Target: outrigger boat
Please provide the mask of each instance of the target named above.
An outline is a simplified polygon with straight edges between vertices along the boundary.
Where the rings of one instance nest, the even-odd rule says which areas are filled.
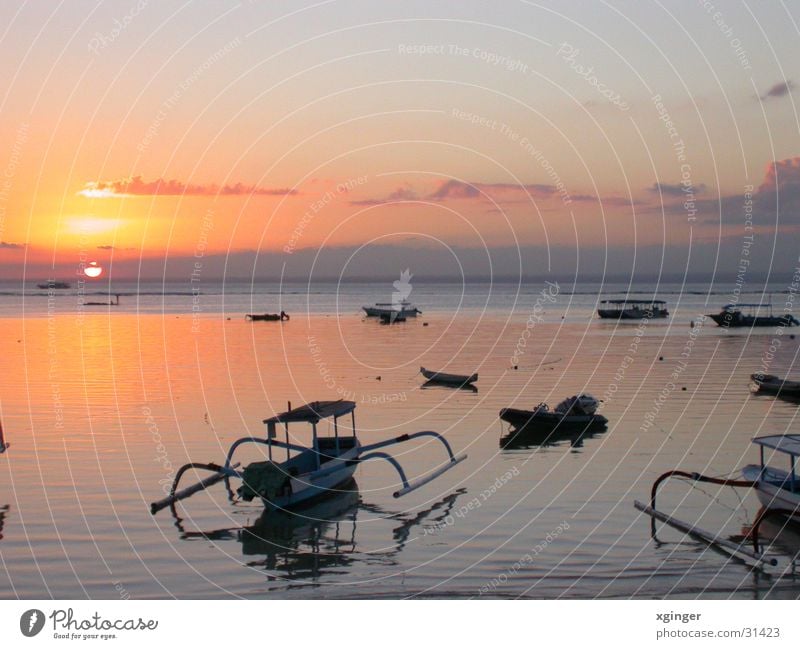
[[[800,398],[800,382],[782,379],[773,375],[766,375],[757,373],[751,375],[751,388],[754,393],[761,393],[777,395],[781,397]]]
[[[726,304],[719,313],[707,315],[719,326],[727,328],[734,327],[749,327],[782,326],[789,327],[795,325],[800,325],[800,321],[790,314],[774,316],[771,304],[745,304]],[[761,311],[766,309],[766,315]]]
[[[377,303],[373,306],[363,306],[362,309],[366,312],[366,317],[391,318],[393,321],[399,318],[415,317],[422,312],[406,299],[398,303]]]
[[[767,557],[758,550],[758,529],[762,520],[771,514],[780,514],[796,521],[800,519],[800,480],[796,474],[797,459],[800,455],[800,435],[787,434],[758,437],[751,441],[760,448],[760,463],[745,466],[742,470],[743,481],[710,477],[698,473],[673,470],[662,474],[654,483],[651,489],[651,498],[649,506],[639,501],[634,502],[635,508],[652,517],[652,531],[655,536],[655,520],[659,520],[722,549],[730,554],[745,555],[757,561],[776,565],[775,559]],[[656,496],[661,483],[673,476],[685,478],[697,482],[702,482],[734,487],[753,488],[763,509],[752,526],[753,551],[743,546],[746,539],[737,543],[701,529],[658,510],[656,506]],[[766,450],[772,451],[770,459],[779,453],[789,457],[789,471],[767,465]]]
[[[428,382],[453,386],[468,386],[478,381],[478,374],[464,375],[450,374],[428,370],[424,367],[420,367],[420,372],[428,381]]]
[[[289,509],[335,492],[350,482],[359,463],[372,459],[387,460],[398,472],[402,486],[392,494],[398,498],[426,484],[465,459],[466,453],[455,457],[447,440],[435,431],[421,431],[362,446],[357,436],[354,412],[356,405],[353,401],[338,400],[313,402],[287,411],[264,420],[267,431],[266,437],[244,437],[235,441],[229,449],[223,465],[196,463],[189,463],[178,469],[169,496],[150,505],[153,514],[215,484],[225,480],[230,491],[230,479],[235,478],[243,481],[236,493],[246,502],[259,497],[268,511]],[[379,449],[423,437],[433,437],[442,443],[448,455],[447,461],[426,475],[409,481],[403,468],[395,458]],[[234,456],[237,449],[244,444],[258,444],[267,446],[268,461],[250,463],[243,471],[238,469],[239,463],[234,464]],[[312,434],[311,447],[289,442],[289,423],[311,424]],[[211,475],[196,483],[179,491],[178,486],[183,475],[190,469],[211,471]],[[320,437],[317,432],[317,425],[322,419],[333,419],[333,437]],[[340,435],[339,419],[350,414],[352,425],[351,435]],[[279,461],[273,458],[275,449],[285,449],[285,460]],[[285,442],[277,439],[277,425],[283,425],[285,432]]]
[[[666,302],[659,300],[612,299],[601,301],[601,306],[598,310],[598,317],[605,319],[616,319],[620,320],[631,319],[640,320],[643,318],[664,318],[668,317],[669,313],[666,307]]]

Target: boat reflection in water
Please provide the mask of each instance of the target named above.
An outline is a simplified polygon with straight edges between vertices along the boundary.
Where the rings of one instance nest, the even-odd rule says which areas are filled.
[[[243,565],[264,570],[268,581],[279,583],[279,588],[294,589],[317,585],[322,578],[329,574],[341,573],[360,564],[384,563],[388,566],[398,565],[397,556],[414,536],[424,536],[443,527],[443,521],[451,514],[459,496],[467,492],[461,488],[421,511],[405,513],[390,512],[379,506],[362,502],[357,483],[353,480],[334,493],[309,505],[291,510],[264,510],[253,525],[236,528],[227,528],[206,532],[185,530],[181,519],[172,511],[182,540],[200,539],[218,541],[237,541],[242,544],[242,555],[253,558]],[[367,523],[385,521],[395,526],[391,529],[392,542],[387,542],[381,551],[361,551],[358,544],[358,527]]]
[[[573,448],[582,448],[584,440],[593,438],[606,430],[606,426],[587,426],[582,429],[576,429],[572,427],[557,428],[543,431],[537,427],[523,427],[517,428],[511,428],[508,433],[500,438],[500,447],[507,450],[526,449],[540,447],[554,447],[566,442]]]
[[[5,520],[7,515],[10,510],[10,505],[6,504],[7,505],[0,506],[0,539],[4,538],[3,537],[3,529],[5,524]]]
[[[800,523],[794,518],[778,511],[762,507],[757,514],[752,524],[742,527],[742,537],[734,537],[733,541],[740,539],[751,541],[757,551],[772,553],[776,552],[792,559],[792,568],[800,556]]]
[[[263,558],[245,563],[250,567],[262,567],[269,571],[282,574],[269,576],[270,580],[278,579],[291,581],[290,587],[307,585],[308,580],[314,581],[330,569],[347,567],[355,561],[357,517],[360,495],[354,479],[337,493],[301,509],[293,511],[264,511],[255,524],[239,530],[238,537],[244,556],[263,556]]]

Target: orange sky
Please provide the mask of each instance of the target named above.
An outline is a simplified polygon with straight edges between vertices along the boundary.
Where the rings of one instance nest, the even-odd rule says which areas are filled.
[[[123,7],[2,7],[10,28],[3,41],[0,148],[0,269],[18,265],[70,267],[82,253],[101,261],[233,253],[379,245],[465,247],[562,246],[576,249],[687,246],[689,241],[719,242],[742,235],[745,187],[759,188],[776,168],[781,174],[756,200],[761,236],[794,233],[800,139],[793,94],[798,39],[789,37],[785,8],[759,7],[756,16],[767,37],[755,31],[754,17],[737,7],[726,8],[726,22],[748,39],[746,64],[697,3],[685,1],[671,9],[636,7],[624,21],[610,8],[551,10],[516,4],[497,14],[478,2],[439,10],[414,2],[398,7],[321,7],[288,11],[254,2],[234,8],[209,5],[178,11],[152,5],[128,17]],[[668,33],[655,28],[667,21],[682,27]]]

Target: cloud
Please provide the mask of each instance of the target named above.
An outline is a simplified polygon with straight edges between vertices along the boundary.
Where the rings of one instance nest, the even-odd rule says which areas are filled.
[[[524,194],[542,198],[549,197],[557,193],[558,189],[554,185],[540,184],[484,183],[479,182],[469,183],[452,179],[445,181],[441,181],[433,191],[421,198],[425,200],[438,202],[446,200],[476,200],[491,198],[499,198],[497,194],[514,194],[524,198]],[[405,201],[420,200],[420,196],[411,187],[407,185],[397,189],[385,198],[368,198],[351,201],[350,205],[363,206],[383,205]],[[580,200],[596,200],[595,197],[580,196]]]
[[[350,205],[359,206],[369,206],[390,204],[405,201],[414,201],[419,199],[417,193],[407,185],[397,189],[384,198],[370,198],[350,201]]]
[[[554,185],[538,184],[487,183],[467,183],[453,179],[441,182],[437,189],[427,196],[428,200],[439,201],[450,199],[480,199],[492,194],[518,192],[523,192],[539,197],[548,197],[558,192]]]
[[[696,199],[692,207],[697,210],[698,221],[705,223],[719,223],[721,218],[723,224],[744,225],[746,218],[752,218],[753,226],[786,226],[800,224],[800,156],[767,163],[762,183],[749,193],[733,194],[717,198]],[[653,205],[649,211],[680,215],[688,214],[683,202],[679,201],[663,205]]]
[[[21,244],[15,243],[10,242],[0,241],[0,249],[21,250],[27,246],[25,244]]]
[[[686,186],[681,183],[677,183],[673,184],[656,182],[652,186],[647,188],[647,191],[656,194],[682,198],[692,193],[696,195],[704,193],[707,189],[706,185],[701,183],[696,185],[691,185]]]
[[[794,88],[794,83],[790,80],[777,83],[770,88],[765,94],[759,97],[763,102],[771,98],[778,98],[783,97],[791,93]]]
[[[295,195],[299,193],[296,189],[282,188],[264,188],[241,183],[218,185],[189,184],[176,180],[168,180],[161,178],[148,182],[143,180],[142,176],[134,176],[130,178],[108,181],[99,181],[87,182],[82,190],[77,193],[90,198],[99,198],[129,196],[218,196],[259,195],[274,196]]]
[[[95,248],[99,250],[116,251],[127,251],[138,250],[132,247],[128,247],[122,248],[111,245],[100,245]]]

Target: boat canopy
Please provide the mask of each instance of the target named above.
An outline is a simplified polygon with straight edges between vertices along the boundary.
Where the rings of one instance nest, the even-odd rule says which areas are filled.
[[[645,304],[649,305],[662,304],[666,304],[666,302],[662,300],[651,300],[629,299],[613,299],[609,300],[602,300],[600,304],[612,304],[616,305],[631,304]]]
[[[773,435],[754,438],[752,442],[761,446],[768,448],[796,457],[800,456],[800,435],[785,434],[783,435]]]
[[[305,422],[314,424],[318,423],[321,419],[332,417],[337,418],[355,411],[356,403],[352,401],[340,400],[334,401],[316,401],[287,411],[273,416],[273,417],[263,420],[263,424],[271,424],[297,422]]]

